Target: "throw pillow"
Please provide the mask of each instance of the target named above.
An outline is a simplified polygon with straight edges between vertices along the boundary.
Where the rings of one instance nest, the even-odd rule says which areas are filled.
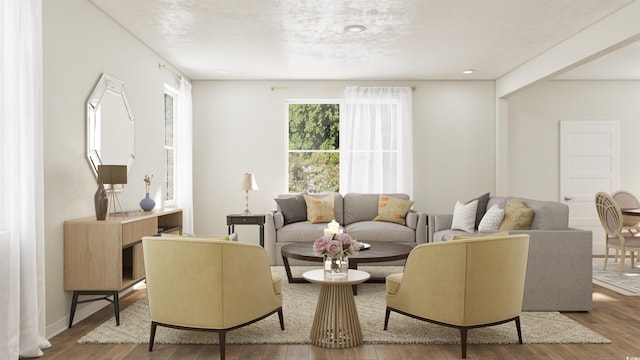
[[[283,216],[285,225],[288,224],[307,220],[307,209],[305,200],[303,196],[300,194],[294,196],[279,198],[274,199],[276,202]]]
[[[411,207],[414,203],[414,201],[395,198],[387,195],[379,195],[378,208],[378,215],[372,220],[377,221],[381,221],[397,223],[402,225],[406,225],[405,218]]]
[[[495,231],[499,229],[504,217],[504,209],[502,209],[496,204],[489,208],[480,221],[478,228],[479,231]]]
[[[451,229],[455,229],[460,230],[467,232],[474,232],[475,226],[475,220],[478,202],[476,199],[467,204],[464,204],[457,200],[454,210],[452,224]]]
[[[478,200],[478,204],[476,212],[475,223],[474,225],[475,229],[479,229],[479,226],[480,222],[484,215],[487,209],[486,208],[490,197],[490,193],[486,193],[476,198],[472,199],[467,202],[467,204],[474,200]]]
[[[307,212],[307,221],[314,223],[329,223],[330,221],[335,219],[334,204],[334,195],[331,194],[321,199],[306,195],[303,195],[306,204]]]
[[[505,209],[504,218],[500,226],[499,230],[529,230],[533,219],[533,211],[527,207],[522,203],[520,199],[515,199],[508,203]]]

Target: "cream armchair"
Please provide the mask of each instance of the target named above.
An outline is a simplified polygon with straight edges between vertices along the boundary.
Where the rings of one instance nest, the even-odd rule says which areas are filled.
[[[409,255],[403,273],[389,275],[386,280],[386,309],[384,329],[387,330],[391,311],[422,320],[459,329],[461,334],[462,358],[466,358],[467,332],[470,329],[515,321],[519,343],[522,344],[522,340],[519,317],[522,307],[529,241],[529,235],[499,235],[479,236],[475,238],[425,244],[415,247]]]
[[[225,336],[227,331],[233,330],[260,320],[277,312],[279,317],[281,330],[284,330],[282,306],[281,279],[272,275],[267,255],[264,249],[258,245],[208,238],[200,238],[176,236],[143,237],[143,249],[151,327],[149,346],[149,352],[153,349],[156,326],[162,326],[180,329],[210,331],[219,333],[220,358],[225,359]]]

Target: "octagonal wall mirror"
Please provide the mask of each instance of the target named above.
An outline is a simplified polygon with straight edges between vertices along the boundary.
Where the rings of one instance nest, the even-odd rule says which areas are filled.
[[[134,152],[134,117],[127,98],[123,82],[107,74],[102,74],[91,94],[87,102],[87,158],[97,179],[99,165],[127,165],[127,175],[129,175],[135,159]]]

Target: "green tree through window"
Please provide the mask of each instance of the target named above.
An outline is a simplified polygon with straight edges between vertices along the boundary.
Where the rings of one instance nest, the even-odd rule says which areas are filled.
[[[289,152],[288,156],[289,166],[288,178],[289,182],[289,192],[339,192],[339,121],[340,117],[339,104],[316,103],[314,104],[290,103],[288,108],[289,124]]]

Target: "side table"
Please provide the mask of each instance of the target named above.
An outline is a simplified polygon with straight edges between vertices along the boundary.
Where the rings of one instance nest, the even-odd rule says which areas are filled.
[[[370,274],[360,270],[349,269],[347,277],[339,278],[325,278],[324,270],[318,269],[305,272],[302,277],[312,283],[320,284],[321,286],[313,323],[310,336],[312,344],[320,347],[331,348],[346,348],[358,346],[362,343],[362,332],[353,295],[352,286],[363,282],[369,279]]]
[[[235,232],[235,225],[257,225],[260,227],[259,232],[259,238],[260,246],[264,247],[264,227],[266,215],[264,214],[255,214],[249,215],[235,214],[227,215],[227,219],[228,233],[229,235]]]

